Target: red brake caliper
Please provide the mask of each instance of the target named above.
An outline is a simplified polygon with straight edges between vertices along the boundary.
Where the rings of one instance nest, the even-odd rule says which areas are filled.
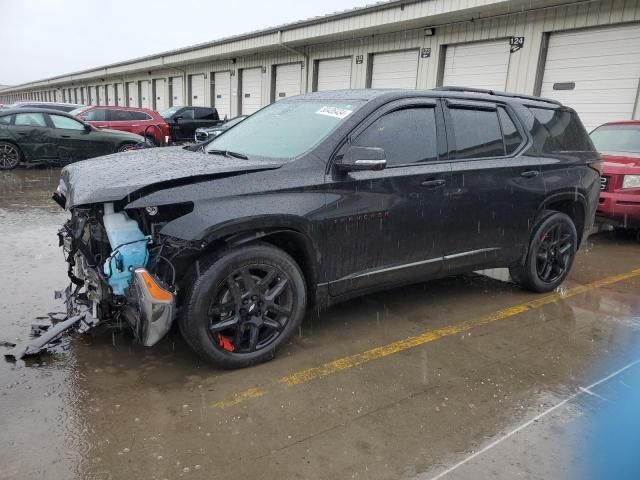
[[[218,334],[218,343],[220,347],[229,352],[233,352],[234,351],[234,347],[230,340],[226,337],[220,334]]]

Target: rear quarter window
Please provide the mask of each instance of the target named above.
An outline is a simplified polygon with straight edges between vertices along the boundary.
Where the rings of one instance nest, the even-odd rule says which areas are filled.
[[[532,134],[534,147],[542,153],[587,152],[596,151],[577,114],[573,110],[565,109],[553,109],[529,107],[530,116],[526,116],[527,126]]]

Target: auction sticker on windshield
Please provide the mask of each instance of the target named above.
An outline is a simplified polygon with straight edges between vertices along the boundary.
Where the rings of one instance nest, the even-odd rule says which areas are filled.
[[[346,118],[352,111],[352,110],[329,106],[322,106],[316,113],[316,114],[329,116],[337,118],[342,119]]]

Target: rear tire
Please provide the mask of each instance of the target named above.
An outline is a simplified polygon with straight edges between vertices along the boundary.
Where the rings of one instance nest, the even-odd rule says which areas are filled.
[[[287,253],[269,245],[257,244],[224,252],[221,256],[213,256],[200,260],[196,266],[200,273],[192,272],[193,281],[185,293],[183,312],[179,320],[180,329],[188,345],[202,358],[224,368],[240,368],[271,360],[278,348],[285,344],[301,323],[306,311],[306,287],[303,275],[298,265]]]
[[[22,154],[19,148],[15,145],[11,143],[7,142],[0,142],[0,170],[10,170],[15,168],[19,165],[22,160]]]
[[[154,137],[148,135],[146,136],[145,137],[145,144],[149,147],[157,147],[158,145],[157,141],[154,138]]]
[[[524,264],[510,269],[511,278],[522,287],[532,291],[542,293],[554,290],[564,281],[570,270],[574,260],[577,249],[577,232],[573,220],[564,213],[548,211],[534,229]]]

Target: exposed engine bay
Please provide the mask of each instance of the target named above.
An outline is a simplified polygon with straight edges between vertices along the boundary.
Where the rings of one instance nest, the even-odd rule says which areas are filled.
[[[69,286],[57,295],[66,305],[67,318],[57,323],[42,336],[26,345],[17,347],[11,356],[19,357],[36,354],[71,327],[80,333],[96,330],[120,329],[130,327],[138,341],[145,346],[152,346],[165,336],[176,318],[178,282],[186,270],[190,260],[201,250],[192,243],[160,235],[159,230],[171,219],[190,212],[190,205],[180,205],[161,208],[151,207],[135,212],[116,211],[113,202],[84,208],[71,209],[71,217],[58,232],[59,242],[68,265]]]
[[[68,263],[68,274],[74,287],[67,300],[70,315],[76,314],[80,304],[90,310],[94,325],[105,324],[120,326],[123,320],[131,326],[138,340],[145,346],[151,346],[158,342],[169,330],[175,318],[178,272],[184,272],[186,257],[192,257],[199,249],[189,243],[157,234],[159,230],[166,222],[167,218],[157,207],[150,207],[132,214],[124,211],[114,212],[114,203],[107,203],[85,209],[72,209],[72,217],[59,232],[60,243]],[[187,213],[186,209],[179,206],[171,206],[172,216]]]

